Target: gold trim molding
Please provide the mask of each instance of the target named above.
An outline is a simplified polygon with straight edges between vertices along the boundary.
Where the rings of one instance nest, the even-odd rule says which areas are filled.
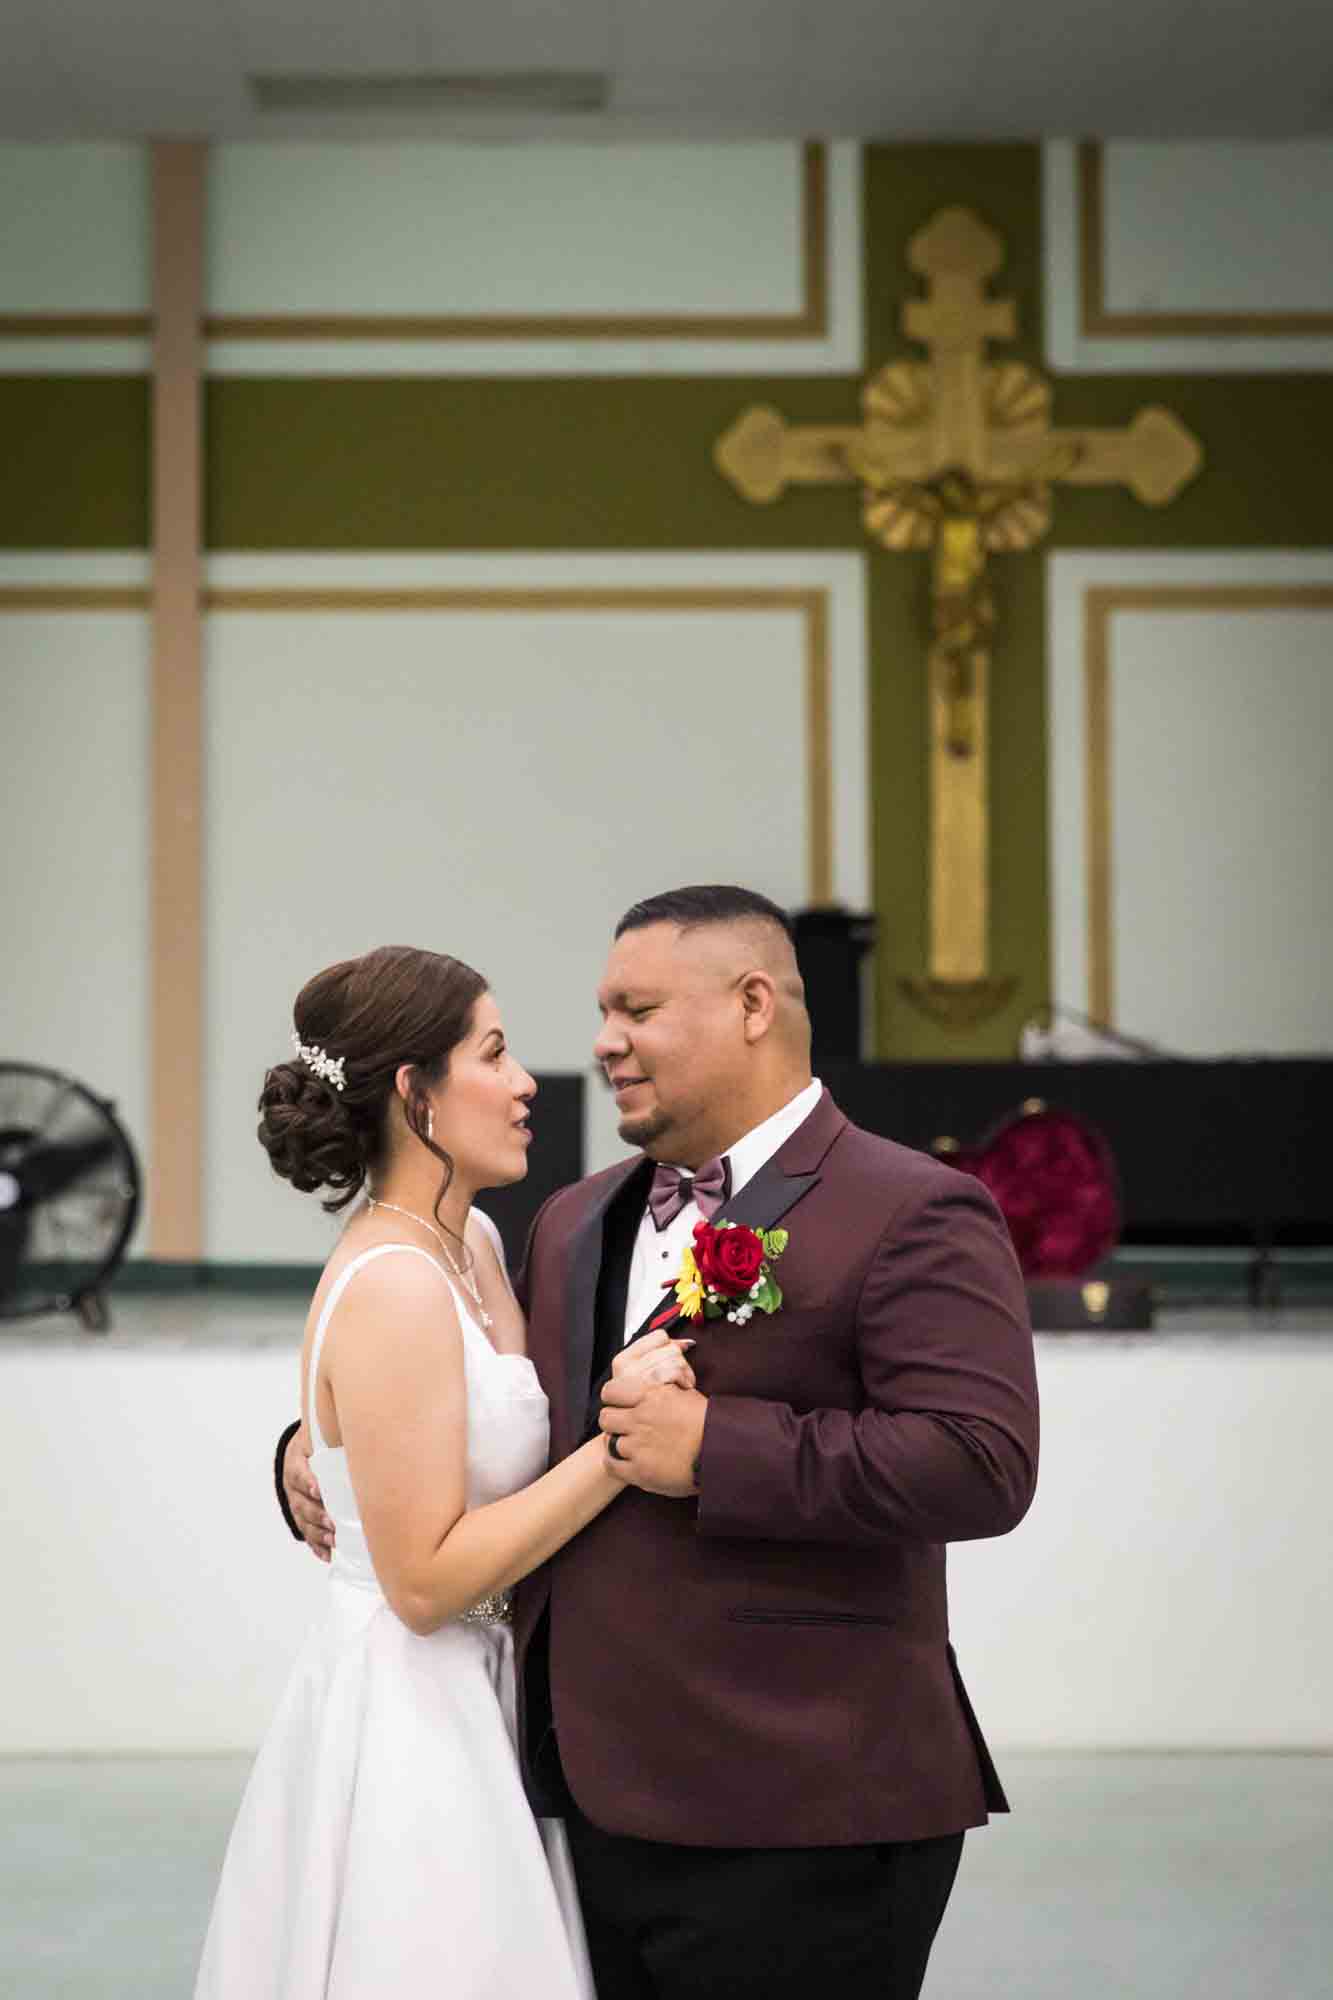
[[[800,306],[793,313],[422,315],[340,314],[210,314],[203,317],[204,336],[213,340],[265,340],[624,341],[678,339],[708,341],[797,340],[825,338],[829,330],[829,219],[827,146],[821,141],[808,141],[802,149],[799,228]],[[0,337],[111,338],[152,336],[154,325],[152,314],[0,314]]]
[[[42,613],[104,611],[149,611],[152,605],[152,592],[148,586],[0,586],[0,613]]]
[[[1084,337],[1119,338],[1259,337],[1272,338],[1333,335],[1333,311],[1251,312],[1121,312],[1106,305],[1105,256],[1106,223],[1104,143],[1096,140],[1079,143],[1077,159],[1077,230],[1080,331]]]
[[[150,338],[155,330],[152,314],[114,314],[82,313],[78,314],[18,314],[0,315],[0,337],[9,338]]]
[[[1085,791],[1087,967],[1088,1012],[1094,1020],[1111,1028],[1116,1020],[1112,916],[1113,886],[1111,803],[1111,762],[1114,751],[1110,721],[1110,667],[1111,621],[1116,613],[1333,611],[1333,585],[1195,585],[1089,586],[1084,592]]]

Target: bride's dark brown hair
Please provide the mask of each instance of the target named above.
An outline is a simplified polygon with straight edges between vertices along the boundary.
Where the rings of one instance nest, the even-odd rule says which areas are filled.
[[[384,1159],[397,1070],[407,1064],[412,1072],[403,1111],[411,1132],[442,1163],[443,1177],[433,1206],[436,1219],[455,1170],[452,1158],[430,1135],[428,1093],[447,1077],[450,1054],[471,1030],[478,998],[489,989],[486,980],[471,967],[452,957],[406,946],[386,946],[329,967],[305,983],[294,1004],[294,1027],[301,1043],[343,1063],[342,1091],[297,1057],[268,1069],[260,1095],[258,1137],[276,1173],[302,1192],[335,1191],[321,1204],[330,1214],[345,1208]]]

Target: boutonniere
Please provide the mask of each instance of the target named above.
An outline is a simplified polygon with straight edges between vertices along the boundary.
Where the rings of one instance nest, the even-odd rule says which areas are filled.
[[[685,1247],[678,1276],[668,1282],[673,1288],[676,1302],[652,1321],[653,1330],[681,1316],[689,1320],[725,1318],[733,1324],[743,1325],[758,1311],[772,1315],[782,1304],[782,1294],[772,1275],[772,1263],[784,1253],[790,1238],[786,1230],[759,1231],[724,1221],[716,1226],[704,1221],[695,1226],[693,1247]]]

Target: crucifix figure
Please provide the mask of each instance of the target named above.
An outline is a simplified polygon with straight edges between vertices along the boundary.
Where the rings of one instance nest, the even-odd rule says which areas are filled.
[[[932,627],[927,655],[931,818],[929,976],[902,982],[915,1004],[945,1024],[973,1023],[1002,1006],[1016,982],[990,974],[987,750],[990,654],[995,615],[986,572],[990,553],[1031,549],[1050,526],[1053,483],[1126,485],[1144,505],[1169,503],[1202,465],[1201,445],[1168,409],[1145,407],[1124,430],[1052,428],[1049,384],[1025,363],[987,361],[986,343],[1016,336],[1014,301],[986,296],[988,283],[1004,261],[1002,240],[968,210],[939,211],[909,242],[909,263],[925,279],[926,295],[903,308],[903,330],[926,348],[928,360],[891,363],[871,378],[864,389],[862,425],[789,427],[776,409],[753,406],[716,442],[719,471],[752,503],[774,503],[791,483],[861,483],[866,531],[886,551],[931,551]]]

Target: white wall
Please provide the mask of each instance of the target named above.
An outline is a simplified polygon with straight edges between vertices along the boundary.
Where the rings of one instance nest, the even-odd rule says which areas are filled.
[[[1208,373],[1322,370],[1333,368],[1333,337],[1327,329],[1280,323],[1293,315],[1333,315],[1333,260],[1330,256],[1329,204],[1333,193],[1333,138],[1255,143],[1115,141],[1102,147],[1102,258],[1106,315],[1145,315],[1163,324],[1086,333],[1081,324],[1082,222],[1076,144],[1066,140],[1045,145],[1043,178],[1048,356],[1054,369],[1092,373]],[[1204,324],[1171,327],[1170,319],[1197,314]]]
[[[410,593],[398,608],[214,609],[207,641],[207,1255],[225,1261],[283,1261],[322,1254],[330,1226],[316,1208],[265,1174],[254,1141],[254,1100],[265,1065],[285,1056],[292,1000],[303,981],[323,965],[383,942],[422,942],[474,962],[492,982],[520,1057],[533,1069],[588,1071],[596,1020],[592,994],[616,916],[638,897],[683,881],[738,879],[792,906],[808,899],[804,623],[801,612],[768,604],[765,586],[818,587],[830,603],[837,889],[858,905],[868,894],[860,561],[856,558],[509,558],[219,559],[210,572],[217,587],[393,588]],[[591,1093],[590,1162],[620,1156],[608,1107]],[[589,609],[550,609],[522,594],[549,585],[590,591]],[[429,588],[491,591],[484,607],[423,601]],[[689,607],[689,590],[730,589],[727,605]],[[595,601],[607,589],[631,593],[613,606]]]
[[[147,150],[129,143],[42,145],[0,143],[0,315],[78,313],[137,314],[149,311],[151,242]]]
[[[222,144],[212,154],[209,309],[218,314],[437,314],[624,313],[631,298],[639,314],[796,312],[800,307],[801,156],[785,142],[718,147],[631,146],[627,147],[481,147],[463,144],[288,144]]]
[[[1333,557],[1323,553],[1148,554],[1056,554],[1049,567],[1049,724],[1051,899],[1055,998],[1080,1011],[1098,1012],[1090,985],[1088,765],[1090,743],[1085,614],[1091,590],[1130,590],[1143,595],[1110,616],[1106,754],[1110,780],[1111,945],[1114,1025],[1184,1054],[1303,1053],[1333,1050],[1333,802],[1327,771],[1333,731]],[[1245,587],[1270,594],[1255,605],[1226,596]]]
[[[1119,614],[1112,641],[1110,718],[1114,860],[1113,930],[1119,1011],[1152,1039],[1208,1052],[1333,1049],[1333,787],[1329,782],[1333,724],[1333,595],[1326,610]]]
[[[1005,1540],[957,1546],[949,1556],[954,1639],[984,1727],[996,1748],[1333,1748],[1326,1671],[1333,1649],[1323,1417],[1333,1390],[1333,1342],[1290,1343],[1272,1333],[1247,1341],[1038,1340],[1044,1440],[1040,1492],[1028,1520]],[[270,1494],[269,1451],[293,1406],[299,1314],[286,1338],[249,1342],[239,1319],[230,1346],[197,1346],[182,1324],[179,1347],[7,1340],[0,1352],[0,1531],[7,1551],[5,1647],[0,1648],[0,1753],[244,1749],[256,1744],[304,1633],[319,1611],[324,1571],[286,1536]]]
[[[151,220],[148,147],[127,143],[10,144],[0,145],[0,316],[141,316],[151,311]],[[89,338],[72,329],[63,335],[0,336],[0,371],[18,373],[144,372],[150,363],[147,338],[106,335]]]
[[[955,1546],[949,1557],[953,1634],[964,1676],[986,1730],[997,1744],[1022,1749],[1333,1748],[1328,1686],[1333,1630],[1325,1428],[1333,1380],[1333,1343],[1326,1332],[1301,1342],[1270,1331],[1251,1339],[1054,1337],[1037,1340],[1043,1438],[1038,1498],[1023,1525],[1002,1541]]]
[[[232,1749],[256,1745],[302,1637],[319,1608],[324,1571],[291,1541],[275,1510],[270,1471],[273,1443],[294,1412],[300,1316],[286,1345],[193,1352],[184,1333],[177,1352],[122,1347],[7,1341],[0,1357],[0,1463],[0,1532],[19,1565],[7,1601],[0,1678],[7,1715],[0,1718],[0,1752]]]
[[[115,1103],[138,1147],[146,1140],[148,1105],[147,987],[148,975],[148,629],[143,611],[11,610],[0,602],[0,795],[5,799],[6,851],[0,874],[0,927],[5,964],[0,984],[0,1057],[64,1069]]]
[[[205,1256],[244,1263],[321,1258],[334,1225],[269,1174],[254,1139],[255,1101],[265,1066],[286,1056],[295,992],[321,966],[384,942],[423,942],[467,958],[491,978],[520,1054],[534,1069],[588,1071],[596,1020],[592,994],[615,919],[638,897],[687,880],[739,879],[794,907],[809,900],[810,802],[807,796],[807,600],[827,616],[834,894],[858,909],[869,900],[863,563],[859,556],[227,557],[211,563],[205,670]],[[67,593],[64,606],[33,613],[0,603],[8,718],[0,765],[32,851],[4,876],[6,934],[20,947],[0,1001],[0,1057],[64,1065],[121,1102],[136,1142],[148,1143],[147,620],[142,611],[70,609],[70,593],[91,582],[142,578],[141,559],[10,555],[0,562],[0,590],[26,582]],[[590,1091],[586,1150],[593,1166],[620,1155],[610,1105]],[[535,591],[586,591],[581,608],[554,608]],[[395,609],[365,599],[388,591]]]
[[[1106,305],[1113,312],[1247,314],[1286,311],[1333,313],[1333,259],[1330,255],[1330,206],[1333,202],[1333,140],[1312,140],[1258,143],[1115,143],[1105,148]]]
[[[1333,833],[1326,755],[1333,715],[1332,617],[1327,604],[1333,560],[1325,551],[1154,552],[1061,552],[1048,557],[1050,890],[1055,1001],[1087,1013],[1105,1011],[1089,983],[1087,592],[1097,588],[1162,594],[1111,614],[1108,649],[1112,1014],[1118,1027],[1187,1054],[1316,1052],[1333,1047],[1333,895],[1324,861]],[[1060,371],[1171,374],[1317,370],[1333,368],[1333,336],[1299,326],[1298,315],[1333,314],[1333,261],[1328,257],[1333,140],[1268,144],[1110,142],[1101,148],[1103,331],[1086,330],[1081,311],[1085,224],[1076,145],[1055,140],[1044,147],[1044,260],[1048,347],[1059,417]],[[1237,586],[1291,593],[1290,602],[1247,607],[1224,598]],[[1165,600],[1183,589],[1198,594],[1188,609]],[[1309,588],[1326,593],[1321,605],[1295,602]],[[1116,327],[1115,317],[1146,315],[1143,326]]]

